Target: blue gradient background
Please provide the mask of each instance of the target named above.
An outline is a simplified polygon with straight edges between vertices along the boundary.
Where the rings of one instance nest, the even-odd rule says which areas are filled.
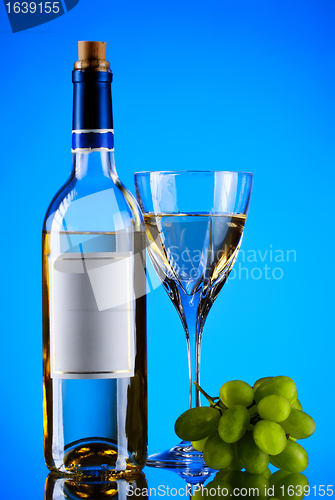
[[[1,196],[1,358],[0,467],[6,475],[1,487],[4,498],[42,499],[46,469],[43,461],[42,442],[41,300],[41,230],[44,214],[53,195],[67,178],[71,167],[72,64],[76,60],[78,39],[106,40],[108,55],[114,75],[113,94],[117,170],[121,179],[133,191],[134,171],[162,169],[210,169],[245,170],[254,172],[254,189],[242,249],[262,251],[295,249],[297,262],[271,263],[268,256],[264,262],[244,263],[241,254],[236,264],[250,269],[224,286],[208,318],[203,337],[202,386],[215,396],[224,381],[238,377],[252,383],[261,376],[286,373],[295,379],[304,409],[313,415],[318,426],[314,436],[304,443],[311,459],[306,473],[311,485],[334,484],[334,284],[333,231],[335,99],[335,3],[330,0],[231,0],[187,1],[82,0],[67,14],[43,26],[12,35],[4,6],[0,6],[1,80]],[[148,296],[149,452],[157,452],[176,443],[173,421],[187,406],[186,344],[179,318],[161,286]],[[251,279],[251,268],[266,265],[283,268],[283,279]],[[148,470],[150,484],[168,481],[182,485],[182,480],[171,473]]]

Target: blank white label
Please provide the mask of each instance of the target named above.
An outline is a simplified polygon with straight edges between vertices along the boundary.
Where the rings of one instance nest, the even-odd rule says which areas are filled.
[[[51,374],[52,378],[75,379],[120,378],[134,376],[134,318],[135,310],[133,257],[130,253],[112,252],[103,253],[64,253],[57,256],[49,256],[50,296],[50,324]]]

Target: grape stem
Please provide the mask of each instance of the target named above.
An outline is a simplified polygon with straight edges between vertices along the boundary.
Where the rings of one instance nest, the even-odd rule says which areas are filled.
[[[252,415],[250,418],[250,423],[254,425],[260,420],[261,420],[258,414],[259,413]]]
[[[213,398],[208,395],[200,386],[195,380],[193,383],[196,387],[199,392],[205,397],[210,404],[211,407],[215,407],[217,404],[214,400],[220,398]]]

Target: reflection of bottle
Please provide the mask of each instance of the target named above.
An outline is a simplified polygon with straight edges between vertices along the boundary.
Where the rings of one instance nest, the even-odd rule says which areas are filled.
[[[95,500],[101,500],[113,498],[113,500],[126,500],[130,498],[148,498],[148,487],[145,475],[141,474],[128,481],[122,479],[105,481],[105,480],[98,481],[93,479],[89,480],[88,478],[80,480],[59,478],[55,478],[50,475],[47,478],[45,486],[45,495],[44,500],[80,500],[84,498]]]
[[[147,449],[146,352],[146,318],[144,233],[142,215],[133,197],[119,181],[114,167],[111,92],[112,74],[105,59],[106,44],[101,42],[79,42],[79,59],[73,72],[74,92],[74,107],[72,143],[73,159],[73,170],[68,181],[55,196],[46,214],[43,231],[43,348],[44,370],[44,435],[45,457],[48,468],[65,473],[80,473],[95,475],[108,471],[132,471],[142,468],[145,464]]]

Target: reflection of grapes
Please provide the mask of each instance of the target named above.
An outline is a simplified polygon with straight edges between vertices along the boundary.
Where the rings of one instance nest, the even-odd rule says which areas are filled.
[[[228,381],[220,388],[220,398],[211,398],[196,384],[198,388],[210,403],[210,407],[195,408],[187,411],[178,418],[175,425],[175,431],[181,439],[193,442],[195,450],[202,451],[205,463],[210,467],[219,471],[212,482],[224,481],[230,483],[234,488],[238,478],[248,484],[267,484],[274,485],[274,481],[285,486],[291,484],[286,477],[290,476],[295,485],[305,486],[307,479],[300,473],[305,470],[308,464],[307,453],[301,445],[295,442],[298,439],[303,439],[312,435],[315,428],[314,420],[302,410],[302,406],[297,398],[297,390],[294,381],[285,375],[275,377],[265,377],[255,382],[253,388],[245,382],[238,380]],[[284,487],[274,495],[278,498],[288,498]],[[269,462],[280,470],[270,477]],[[262,475],[263,479],[254,480],[253,475]],[[295,494],[290,497],[297,500],[303,497]],[[245,468],[245,473],[240,472]]]
[[[303,498],[305,496],[306,488],[309,484],[307,478],[303,474],[299,473],[292,473],[277,481],[274,485],[274,490],[275,496],[284,500],[288,500],[291,499],[295,500]]]
[[[245,488],[249,489],[250,488],[258,490],[259,494],[257,497],[258,498],[262,500],[266,500],[268,498],[269,480],[262,474],[246,474]]]
[[[296,500],[301,500],[305,495],[308,490],[308,481],[305,475],[298,473],[291,473],[287,471],[280,470],[269,476],[262,474],[251,474],[245,471],[234,472],[226,470],[220,470],[210,482],[198,489],[191,498],[195,500],[228,497],[232,500],[246,500],[258,498],[261,500]]]

